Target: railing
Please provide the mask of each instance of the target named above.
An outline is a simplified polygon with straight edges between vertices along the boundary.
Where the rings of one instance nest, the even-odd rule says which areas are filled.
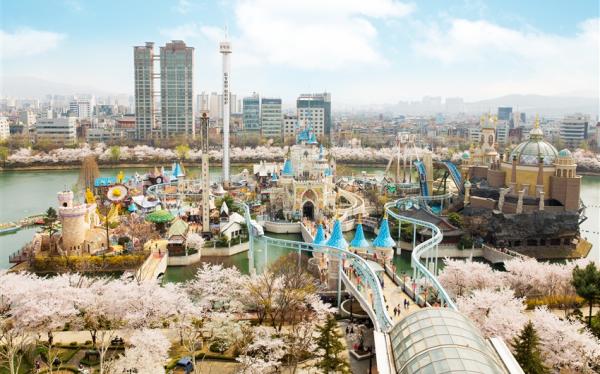
[[[458,189],[462,192],[464,192],[464,185],[462,182],[462,176],[455,165],[450,161],[444,161],[443,163],[449,171]]]
[[[456,306],[446,291],[442,286],[437,279],[421,261],[422,257],[430,256],[437,249],[437,245],[442,241],[443,235],[441,231],[438,227],[431,223],[396,213],[393,209],[405,199],[401,199],[396,201],[385,204],[384,208],[388,215],[400,221],[409,222],[416,226],[420,226],[428,228],[432,234],[431,238],[419,244],[414,247],[411,256],[411,263],[414,269],[414,279],[416,280],[423,276],[437,293],[442,305],[446,305],[450,308],[456,310]],[[435,258],[437,261],[437,254]]]
[[[299,253],[305,252],[321,253],[338,258],[338,270],[340,281],[349,282],[345,277],[341,268],[341,264],[344,259],[349,260],[352,264],[354,269],[364,282],[366,287],[369,288],[373,296],[373,303],[371,308],[367,300],[363,300],[372,318],[375,330],[379,331],[386,332],[391,328],[393,323],[391,318],[387,312],[382,289],[377,276],[364,259],[357,255],[348,251],[324,245],[309,244],[303,242],[272,238],[264,235],[256,235],[250,229],[251,235],[249,250],[249,260],[251,269],[253,269],[254,261],[254,249],[256,245],[260,245],[267,246],[271,245],[293,250]],[[254,226],[254,222],[251,218],[248,206],[241,202],[235,202],[244,210],[244,214],[248,227]]]
[[[414,163],[419,174],[419,177],[421,189],[421,195],[424,196],[429,196],[429,192],[427,184],[426,173],[425,167],[422,161],[415,161]]]

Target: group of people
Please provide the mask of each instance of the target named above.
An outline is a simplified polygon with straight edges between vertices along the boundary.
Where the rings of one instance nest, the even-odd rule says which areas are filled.
[[[401,307],[399,303],[393,310],[394,316],[395,317],[400,316],[402,309],[407,310],[409,309],[410,303],[407,299],[404,299],[403,302],[403,306]]]

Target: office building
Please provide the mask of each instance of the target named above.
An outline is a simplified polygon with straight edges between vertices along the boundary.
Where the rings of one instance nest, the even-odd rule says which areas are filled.
[[[0,140],[6,140],[10,135],[10,128],[9,124],[8,119],[7,117],[0,117]]]
[[[19,121],[23,128],[28,130],[36,124],[36,116],[34,112],[32,110],[26,109],[27,110],[22,110],[19,114]]]
[[[297,113],[298,121],[311,127],[317,136],[322,137],[330,138],[332,129],[331,106],[331,93],[323,93],[321,94],[303,94],[298,97],[297,102]]]
[[[480,140],[481,133],[480,129],[481,130],[479,126],[474,126],[476,127],[471,127],[468,132],[469,134],[469,142],[475,144],[479,144]]]
[[[69,110],[70,116],[74,116],[78,119],[91,119],[92,109],[90,100],[84,99],[74,99],[69,104]]]
[[[498,115],[497,113],[498,120],[502,120],[507,121],[511,120],[512,116],[512,107],[499,107],[498,110]]]
[[[260,117],[260,99],[258,93],[253,93],[253,95],[248,97],[243,97],[243,106],[242,110],[243,114],[243,123],[244,131],[253,132],[260,132],[261,128]]]
[[[62,117],[60,118],[39,120],[36,125],[36,142],[47,141],[54,144],[65,145],[75,144],[77,140],[76,117]]]
[[[169,137],[178,135],[195,136],[193,109],[193,62],[194,48],[186,46],[184,42],[179,40],[175,40],[168,43],[163,47],[160,47],[160,68],[161,90],[161,130],[163,137]]]
[[[283,135],[284,139],[288,139],[295,138],[297,134],[298,124],[298,119],[297,115],[289,115],[287,114],[283,116]]]
[[[261,128],[262,136],[266,138],[276,139],[278,140],[282,138],[283,117],[282,112],[282,100],[279,98],[261,98],[261,107],[260,111],[261,115]]]
[[[222,118],[222,100],[221,95],[217,94],[216,92],[212,92],[210,95],[209,104],[209,118],[210,118],[214,120],[218,120]]]
[[[581,114],[576,114],[567,116],[561,121],[560,128],[560,138],[566,146],[571,147],[577,147],[580,143],[588,138],[588,131],[589,117],[585,116]]]
[[[509,129],[510,131],[509,121],[505,120],[499,120],[496,125],[496,143],[503,146],[508,144],[509,140]]]
[[[138,46],[134,47],[134,91],[135,103],[136,125],[136,139],[148,139],[152,137],[154,131],[158,126],[156,121],[157,113],[154,95],[154,63],[155,59],[154,50],[154,43],[148,42],[143,46]]]

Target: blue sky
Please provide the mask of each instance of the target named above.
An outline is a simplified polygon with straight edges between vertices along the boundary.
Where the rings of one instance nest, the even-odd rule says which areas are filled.
[[[117,93],[133,93],[132,46],[155,40],[160,46],[170,39],[182,39],[195,48],[195,91],[220,91],[220,58],[217,45],[227,24],[234,51],[232,57],[232,91],[242,96],[256,91],[266,96],[279,96],[289,102],[300,92],[331,90],[335,102],[355,105],[393,102],[416,99],[425,95],[460,96],[470,101],[508,94],[570,94],[598,97],[599,75],[599,13],[597,0],[565,1],[434,1],[399,2],[392,0],[222,0],[218,1],[184,0],[155,0],[97,1],[70,0],[36,1],[1,1],[1,73],[3,77],[29,76]]]

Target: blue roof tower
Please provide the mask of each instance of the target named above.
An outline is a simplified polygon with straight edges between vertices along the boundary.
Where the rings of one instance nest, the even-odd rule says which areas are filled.
[[[315,237],[313,241],[313,244],[323,245],[327,243],[326,242],[324,230],[322,224],[319,224],[317,230]]]
[[[327,242],[326,245],[340,249],[344,249],[344,250],[348,248],[348,244],[343,235],[341,227],[341,223],[339,219],[336,219],[331,236]]]
[[[378,235],[373,242],[374,247],[390,248],[396,244],[392,237],[391,238],[390,231],[388,222],[387,213],[381,222]]]
[[[359,248],[367,248],[371,246],[371,243],[365,238],[363,228],[362,222],[359,220],[359,222],[357,226],[356,225],[356,230],[355,235],[353,239],[350,243],[350,247]]]
[[[292,164],[291,159],[286,159],[285,161],[283,170],[282,175],[287,176],[293,176],[293,168]]]

